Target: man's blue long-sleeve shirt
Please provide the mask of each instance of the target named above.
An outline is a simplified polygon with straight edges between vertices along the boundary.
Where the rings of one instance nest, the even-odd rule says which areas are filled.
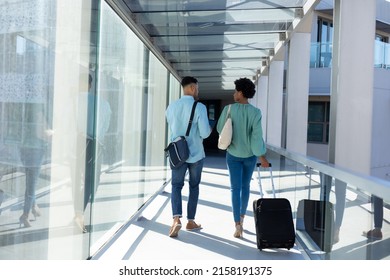
[[[203,139],[207,138],[210,135],[211,131],[209,124],[206,106],[203,104],[198,102],[195,111],[191,129],[189,135],[186,139],[189,147],[190,155],[186,162],[191,163],[197,162],[205,157],[205,154],[203,144]],[[184,95],[178,100],[169,105],[166,111],[166,118],[169,126],[171,141],[180,136],[184,136],[186,132],[194,100],[193,96]]]

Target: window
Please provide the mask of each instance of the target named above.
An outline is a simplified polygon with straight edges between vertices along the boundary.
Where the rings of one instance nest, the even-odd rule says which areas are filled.
[[[384,36],[377,34],[376,33],[375,40],[378,41],[386,43],[388,40],[388,38]]]
[[[328,42],[332,42],[333,36],[333,25],[332,21],[326,19],[320,18],[318,20],[318,27],[317,42],[324,43]]]
[[[332,52],[333,30],[333,24],[330,20],[319,18],[318,21],[317,47],[316,55],[318,57],[316,58],[318,67],[331,67]]]
[[[327,102],[321,101],[309,101],[308,122],[308,142],[315,143],[328,143],[329,135],[329,120],[330,102],[326,101]]]

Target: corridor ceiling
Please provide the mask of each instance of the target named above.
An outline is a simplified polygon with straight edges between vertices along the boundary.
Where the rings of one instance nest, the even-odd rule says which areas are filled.
[[[294,26],[317,1],[309,0],[266,0],[262,1],[244,0],[106,0],[109,4],[130,22],[136,25],[137,31],[145,37],[154,52],[174,70],[179,78],[189,75],[197,78],[199,82],[200,94],[209,98],[218,99],[231,94],[234,89],[234,80],[241,77],[255,79],[268,64],[277,51],[277,46],[287,39]]]

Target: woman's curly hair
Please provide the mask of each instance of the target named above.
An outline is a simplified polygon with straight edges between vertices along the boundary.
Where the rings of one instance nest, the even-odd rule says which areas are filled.
[[[253,98],[256,92],[254,83],[249,79],[247,78],[239,78],[241,79],[237,79],[234,83],[235,83],[235,87],[237,91],[241,91],[244,97],[247,98]]]

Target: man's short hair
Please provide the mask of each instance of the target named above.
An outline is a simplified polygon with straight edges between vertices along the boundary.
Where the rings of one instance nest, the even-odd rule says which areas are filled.
[[[187,76],[183,78],[181,82],[182,87],[184,87],[188,85],[193,84],[193,83],[196,84],[198,83],[198,80],[196,78],[189,76]]]

